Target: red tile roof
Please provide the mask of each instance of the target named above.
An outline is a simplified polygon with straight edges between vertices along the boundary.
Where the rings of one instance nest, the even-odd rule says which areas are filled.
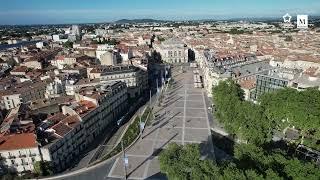
[[[254,79],[250,79],[248,80],[243,80],[240,82],[239,83],[240,86],[245,89],[254,89],[252,88],[256,87],[256,80]]]
[[[55,59],[58,60],[64,60],[65,57],[63,56],[56,56]]]
[[[73,128],[75,128],[80,122],[80,121],[77,115],[71,115],[73,116],[69,116],[65,118],[62,122],[67,125]]]
[[[37,147],[36,136],[32,133],[23,133],[21,134],[13,134],[1,137],[0,140],[0,151],[9,150],[20,149],[35,148]]]
[[[67,125],[62,123],[62,122],[59,123],[51,127],[55,130],[55,134],[59,135],[59,136],[63,137],[73,129],[73,128]]]

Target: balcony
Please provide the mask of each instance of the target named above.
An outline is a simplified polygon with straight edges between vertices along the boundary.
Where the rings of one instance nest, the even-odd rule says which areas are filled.
[[[11,156],[11,155],[7,157],[10,159],[15,159],[17,157],[15,156]]]
[[[37,156],[37,154],[36,153],[32,153],[28,155],[31,157]]]
[[[22,162],[21,165],[29,165],[29,163],[27,162]]]

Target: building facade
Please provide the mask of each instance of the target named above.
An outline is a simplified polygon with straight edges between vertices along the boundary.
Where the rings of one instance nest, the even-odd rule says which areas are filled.
[[[36,141],[36,137],[34,133],[23,133],[21,134],[13,134],[0,137],[1,144],[0,147],[0,170],[5,171],[20,173],[29,172],[34,170],[34,163],[41,160],[41,157],[37,142]]]
[[[93,68],[88,74],[89,78],[93,80],[96,79],[100,79],[100,83],[102,84],[115,82],[120,81],[126,83],[126,84],[128,88],[129,97],[132,98],[137,97],[144,93],[148,88],[148,75],[147,71],[132,65],[119,65],[117,66],[104,66]]]
[[[160,53],[163,61],[169,63],[175,64],[176,63],[187,63],[188,61],[188,56],[187,49],[184,43],[178,39],[176,38],[171,38],[173,39],[169,39],[163,42],[161,45],[155,46],[156,51]]]
[[[66,106],[61,107],[63,112],[49,118],[41,124],[38,130],[42,135],[41,139],[43,159],[51,162],[54,171],[59,172],[69,167],[78,156],[82,152],[92,143],[95,138],[103,132],[111,132],[112,128],[116,125],[117,120],[124,115],[127,109],[127,88],[124,82],[116,82],[108,85],[95,87],[89,87],[81,89],[75,96],[76,101]]]
[[[110,83],[119,81],[124,82],[125,82],[128,88],[128,93],[130,98],[138,97],[139,96],[143,94],[148,87],[148,73],[145,71],[137,67],[130,65],[123,65],[121,66],[110,66],[102,70],[100,75],[100,79],[101,83]]]
[[[25,103],[36,100],[45,98],[46,86],[46,82],[44,81],[40,81],[34,82],[30,81],[26,81],[15,86],[7,89],[1,92],[0,93],[0,101],[1,107],[8,110],[11,109],[18,107],[20,104]]]
[[[293,88],[299,91],[306,90],[304,89],[317,87],[319,90],[320,84],[320,76],[316,74],[310,74],[306,72],[301,69],[277,68],[274,68],[274,69],[261,73],[256,76],[256,87],[254,91],[250,94],[251,99],[255,100],[260,96],[265,93],[271,92],[288,87]]]

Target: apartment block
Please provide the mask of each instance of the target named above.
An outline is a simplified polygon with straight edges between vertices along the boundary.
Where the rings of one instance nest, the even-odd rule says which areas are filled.
[[[75,94],[75,101],[70,103],[71,104],[62,107],[62,112],[50,117],[43,122],[38,129],[38,137],[40,140],[41,146],[41,150],[44,159],[51,162],[56,172],[59,172],[69,167],[78,156],[82,152],[94,141],[96,137],[102,133],[106,133],[111,132],[111,129],[115,126],[118,119],[125,114],[127,107],[127,88],[125,83],[121,82],[116,82],[94,87],[85,87],[79,90],[79,92]]]

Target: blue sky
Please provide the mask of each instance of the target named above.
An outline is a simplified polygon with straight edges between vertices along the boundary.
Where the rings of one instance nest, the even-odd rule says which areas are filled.
[[[239,17],[280,17],[287,12],[292,15],[299,14],[320,15],[320,0],[1,0],[0,9],[0,24],[44,24],[67,23],[105,22],[113,21],[124,18],[132,19],[137,18],[149,18],[170,20],[203,19],[221,19]]]

